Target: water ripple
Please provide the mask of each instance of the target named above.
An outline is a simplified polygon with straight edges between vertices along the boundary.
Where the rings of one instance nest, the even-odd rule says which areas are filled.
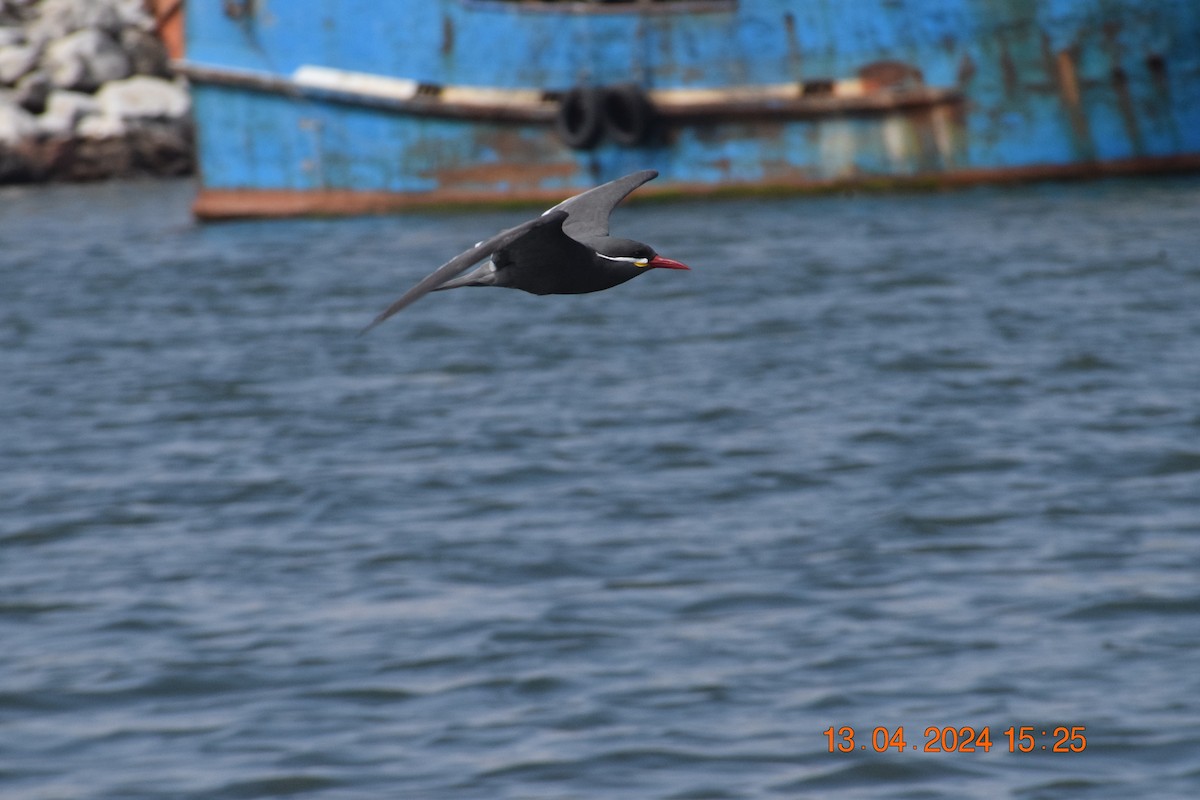
[[[653,273],[604,294],[548,298],[491,290],[437,293],[364,338],[355,334],[390,299],[443,260],[449,246],[519,221],[507,212],[197,226],[189,221],[190,183],[137,183],[0,191],[0,406],[6,413],[0,455],[0,792],[6,798],[493,798],[1028,797],[1191,797],[1200,793],[1194,642],[1200,637],[1196,495],[1200,331],[1195,178],[930,194],[662,205],[619,212],[615,224],[694,265],[691,274]],[[991,727],[991,753],[873,752],[872,729],[904,727],[911,745],[928,725]],[[1077,754],[1007,753],[1007,727],[1086,726],[1088,749]],[[868,750],[831,754],[823,730],[853,725]]]

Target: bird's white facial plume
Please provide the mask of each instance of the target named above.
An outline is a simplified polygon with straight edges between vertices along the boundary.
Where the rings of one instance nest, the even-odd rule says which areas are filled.
[[[611,261],[631,264],[638,267],[646,267],[650,264],[650,259],[645,257],[621,256],[611,256],[597,252],[596,255],[604,259]]]

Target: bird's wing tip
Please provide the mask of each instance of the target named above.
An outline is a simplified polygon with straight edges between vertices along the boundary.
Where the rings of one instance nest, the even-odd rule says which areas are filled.
[[[395,313],[390,307],[378,315],[369,323],[358,331],[355,338],[361,338],[367,334]]]

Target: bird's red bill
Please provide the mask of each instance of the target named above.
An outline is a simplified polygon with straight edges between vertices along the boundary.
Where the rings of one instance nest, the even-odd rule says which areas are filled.
[[[657,255],[646,265],[650,268],[664,268],[682,270],[690,270],[690,267],[680,262],[676,261]]]

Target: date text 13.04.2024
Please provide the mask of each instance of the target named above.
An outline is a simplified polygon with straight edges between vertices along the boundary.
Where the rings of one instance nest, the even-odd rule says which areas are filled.
[[[830,753],[845,753],[870,750],[881,753],[889,751],[954,752],[989,752],[994,747],[990,726],[977,729],[972,727],[934,726],[925,727],[921,742],[913,743],[906,739],[904,726],[893,728],[876,725],[865,738],[854,726],[832,726],[823,731]],[[1078,753],[1086,750],[1085,726],[1013,726],[1003,729],[995,744],[1011,753],[1049,752],[1054,753]]]

